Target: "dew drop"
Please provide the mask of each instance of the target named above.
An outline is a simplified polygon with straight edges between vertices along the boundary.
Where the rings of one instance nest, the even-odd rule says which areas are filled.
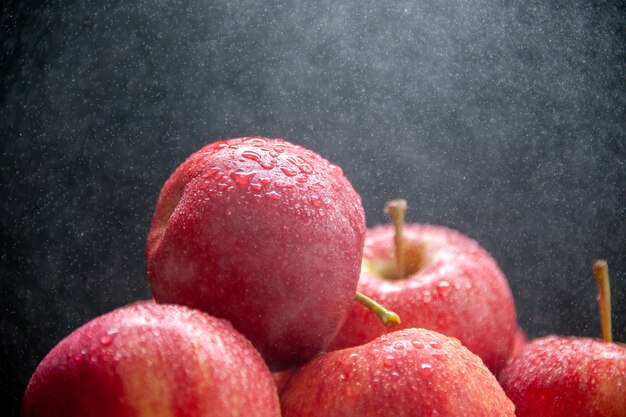
[[[112,336],[108,334],[107,334],[100,336],[100,343],[104,346],[109,346],[112,342]]]
[[[305,162],[298,166],[298,167],[302,173],[309,174],[313,173],[313,169],[311,165]]]
[[[287,176],[289,177],[293,177],[297,175],[297,171],[288,167],[280,167],[281,171]]]
[[[319,182],[317,182],[308,186],[308,189],[312,191],[318,191],[324,188],[323,184]]]
[[[383,365],[386,367],[390,367],[394,365],[395,361],[396,358],[392,355],[388,355],[384,358],[383,363]]]
[[[279,188],[293,188],[294,186],[294,185],[290,183],[285,181],[278,180],[274,182],[274,185]]]
[[[260,191],[262,187],[262,184],[254,182],[250,183],[250,188],[254,191]]]
[[[430,303],[431,302],[433,298],[432,293],[430,290],[424,290],[424,292],[422,294],[422,298],[423,302],[428,303]]]
[[[320,198],[318,196],[314,195],[313,194],[310,198],[310,202],[312,206],[316,207],[320,207],[322,206],[322,202]]]
[[[202,176],[203,178],[207,179],[212,177],[216,174],[220,172],[220,169],[217,167],[212,167],[204,172]]]
[[[358,353],[353,353],[349,355],[349,359],[353,362],[354,362],[358,359],[359,355]]]
[[[442,347],[440,343],[436,341],[430,341],[429,344],[433,349],[441,349],[441,347]]]
[[[432,373],[432,365],[429,363],[423,363],[421,364],[420,365],[420,370],[421,370],[423,374],[428,374]]]
[[[401,342],[396,342],[394,345],[394,349],[398,350],[400,351],[405,349],[405,345]]]
[[[222,191],[226,189],[227,188],[229,184],[227,183],[225,183],[221,182],[223,183],[218,183],[217,186],[218,190]]]
[[[265,140],[261,138],[251,138],[249,139],[244,141],[244,143],[259,147],[261,146],[265,146],[267,144],[266,140]]]
[[[419,349],[424,349],[424,343],[420,341],[416,340],[413,340],[411,343],[414,348]]]
[[[278,200],[281,196],[281,194],[275,191],[271,191],[266,193],[265,192],[265,196],[270,199],[273,200]]]
[[[248,172],[240,170],[237,170],[230,175],[232,179],[238,186],[242,187],[246,187],[250,184],[250,180],[253,175],[256,173],[252,172]]]
[[[261,160],[261,156],[257,153],[253,151],[245,151],[241,154],[243,157],[256,162],[260,162]]]
[[[87,354],[87,350],[86,349],[82,349],[81,351],[74,356],[74,360],[76,361],[80,361],[84,359]]]
[[[437,288],[439,293],[442,297],[446,297],[450,292],[452,288],[449,282],[444,280],[445,281],[442,281],[437,284]]]
[[[266,169],[270,169],[274,168],[274,164],[270,162],[266,162],[262,160],[261,156],[257,152],[251,151],[247,150],[249,151],[244,151],[241,155],[245,158],[253,161],[258,163],[262,168]]]

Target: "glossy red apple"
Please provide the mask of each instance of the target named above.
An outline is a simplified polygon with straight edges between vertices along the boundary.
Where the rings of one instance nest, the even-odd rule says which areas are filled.
[[[457,338],[468,348],[483,359],[486,365],[496,374],[513,350],[518,327],[513,299],[507,280],[491,255],[474,240],[454,230],[442,226],[422,224],[404,224],[404,200],[395,200],[390,207],[394,225],[381,225],[368,229],[366,233],[362,268],[358,290],[394,311],[403,319],[398,328],[420,327],[430,329]],[[363,344],[389,331],[361,306],[355,303],[343,327],[329,349],[337,349]]]
[[[303,366],[289,379],[281,392],[281,407],[283,417],[406,417],[429,416],[464,417],[514,417],[514,408],[491,372],[484,365],[480,358],[469,351],[457,340],[429,330],[419,329],[405,329],[382,336],[367,344],[322,354]]]
[[[536,416],[549,417],[626,417],[626,346],[615,343],[606,343],[598,339],[552,335],[533,340],[503,368],[499,376],[502,387],[516,406],[516,417]]]
[[[365,219],[360,197],[339,168],[311,151],[279,139],[248,137],[211,143],[193,154],[174,171],[161,190],[147,242],[147,269],[153,296],[159,302],[184,304],[228,320],[256,346],[274,371],[302,363],[326,348],[345,319],[354,298],[360,269],[365,228]]]
[[[178,417],[280,416],[278,397],[271,373],[252,344],[233,328],[228,322],[182,306],[158,305],[152,302],[142,302],[118,309],[96,318],[74,331],[49,352],[35,371],[28,385],[23,401],[21,417],[134,417],[145,416]]]
[[[525,346],[519,354],[513,357],[499,375],[499,379],[504,390],[515,404],[517,417],[541,416],[546,417],[626,417],[626,345],[612,342],[610,327],[610,300],[607,302],[608,276],[605,262],[594,263],[594,269],[599,273],[601,292],[600,301],[604,340],[580,337],[551,335],[532,340]]]

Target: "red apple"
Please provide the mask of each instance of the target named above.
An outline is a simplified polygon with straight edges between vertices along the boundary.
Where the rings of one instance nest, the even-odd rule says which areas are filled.
[[[484,365],[480,358],[469,351],[457,340],[429,330],[419,329],[405,329],[382,336],[367,344],[323,354],[303,366],[288,380],[281,393],[282,417],[405,417],[428,416],[464,417],[514,417],[514,408],[491,372]]]
[[[394,219],[395,226],[381,225],[368,229],[366,233],[362,268],[358,290],[394,311],[403,319],[398,328],[420,327],[430,329],[457,338],[474,353],[481,357],[487,366],[495,373],[502,367],[512,351],[518,328],[513,298],[507,280],[492,256],[474,240],[454,230],[442,226],[422,224],[403,224],[403,219]],[[337,349],[363,344],[388,331],[363,307],[355,303],[343,327],[329,349]]]
[[[515,404],[517,417],[541,416],[546,417],[626,417],[626,345],[612,342],[610,327],[610,299],[608,291],[608,275],[606,262],[600,261],[593,264],[600,287],[600,306],[604,340],[580,337],[551,335],[532,340],[515,356],[511,358],[499,376],[502,387]]]
[[[182,306],[158,305],[152,302],[141,302],[111,312],[96,318],[74,331],[49,352],[35,371],[29,383],[23,401],[21,417],[133,417],[137,416],[192,417],[260,416],[278,417],[280,413],[278,398],[271,373],[252,344],[233,328],[228,322]]]
[[[192,155],[173,172],[160,193],[147,243],[147,269],[153,295],[158,302],[184,304],[228,320],[256,346],[274,371],[301,364],[327,347],[345,319],[355,294],[360,268],[365,227],[365,219],[360,197],[339,168],[311,151],[279,139],[253,137],[227,140],[209,144]]]
[[[530,341],[520,353],[513,357],[499,375],[500,384],[516,406],[516,417],[538,416],[549,417],[626,417],[626,346],[615,343],[606,343],[598,339],[552,335]]]

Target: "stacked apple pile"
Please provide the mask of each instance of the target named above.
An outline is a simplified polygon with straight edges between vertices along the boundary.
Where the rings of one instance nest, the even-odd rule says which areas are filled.
[[[147,272],[154,300],[139,301],[96,318],[67,336],[45,357],[33,375],[23,398],[22,417],[57,416],[327,416],[514,416],[517,410],[532,410],[523,415],[624,416],[626,411],[626,347],[613,343],[579,342],[572,349],[588,359],[579,379],[576,358],[564,359],[565,343],[527,342],[518,324],[509,285],[493,258],[475,241],[447,227],[404,223],[405,202],[398,199],[387,204],[392,224],[367,229],[361,199],[340,168],[311,151],[279,139],[252,137],[215,142],[202,148],[180,165],[163,186],[156,207],[146,249]],[[544,409],[520,404],[555,402]],[[548,384],[559,374],[567,382]],[[556,369],[563,360],[573,365]],[[531,370],[530,364],[539,364],[540,371]],[[582,400],[571,400],[569,391]]]

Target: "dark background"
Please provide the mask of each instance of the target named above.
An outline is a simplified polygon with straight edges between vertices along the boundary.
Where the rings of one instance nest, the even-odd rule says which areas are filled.
[[[363,199],[369,226],[386,220],[381,209],[388,198],[405,197],[409,203],[408,221],[447,224],[477,239],[495,256],[508,278],[517,303],[520,323],[531,337],[554,333],[600,337],[595,284],[589,265],[600,256],[608,259],[612,277],[615,338],[626,342],[626,199],[625,150],[626,70],[624,1],[483,1],[479,0],[397,1],[324,1],[312,6],[299,1],[160,1],[64,2],[63,6],[10,1],[1,8],[0,173],[0,291],[0,388],[8,402],[0,408],[15,414],[27,382],[39,361],[61,338],[91,318],[149,294],[143,257],[145,240],[159,189],[174,168],[203,144],[223,138],[251,135],[282,137],[311,149],[341,166]]]

